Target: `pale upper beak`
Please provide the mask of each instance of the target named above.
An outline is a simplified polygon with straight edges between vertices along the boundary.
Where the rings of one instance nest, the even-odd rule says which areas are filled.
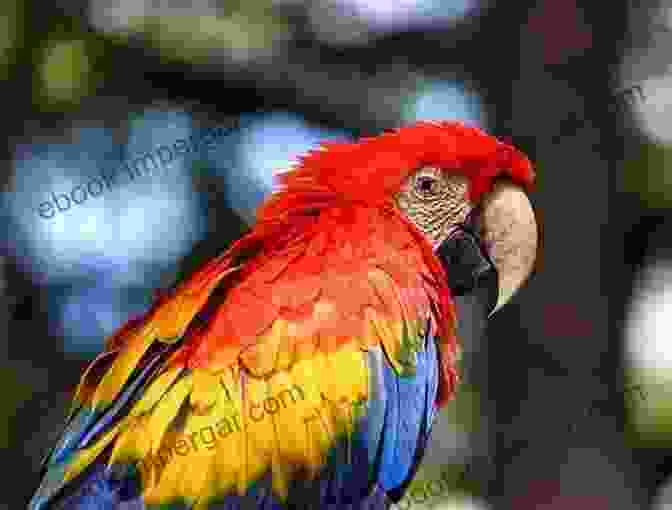
[[[538,239],[537,225],[531,203],[522,188],[509,180],[501,179],[496,182],[492,192],[485,196],[482,203],[481,234],[484,245],[496,268],[499,280],[499,293],[496,304],[490,315],[505,305],[523,285],[532,272],[536,258]]]
[[[538,238],[537,227],[532,207],[524,191],[517,185],[506,179],[497,179],[492,191],[483,197],[481,204],[464,224],[460,225],[437,249],[437,255],[444,265],[453,295],[477,294],[489,317],[508,302],[527,279],[532,272],[536,256]]]

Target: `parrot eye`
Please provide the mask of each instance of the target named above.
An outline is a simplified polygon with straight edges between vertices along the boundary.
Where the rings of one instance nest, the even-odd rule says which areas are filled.
[[[422,195],[429,196],[434,195],[439,189],[439,183],[438,179],[432,176],[423,175],[418,177],[415,181],[415,188],[418,193]]]

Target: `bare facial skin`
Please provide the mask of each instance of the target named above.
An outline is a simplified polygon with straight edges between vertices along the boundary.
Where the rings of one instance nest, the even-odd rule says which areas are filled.
[[[430,240],[435,248],[448,237],[452,229],[457,225],[465,221],[468,214],[473,208],[466,195],[468,190],[468,179],[460,175],[451,175],[434,167],[423,167],[409,177],[396,197],[398,207]]]

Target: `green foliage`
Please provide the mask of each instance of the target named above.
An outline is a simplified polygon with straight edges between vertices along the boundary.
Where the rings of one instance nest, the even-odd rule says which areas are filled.
[[[672,162],[672,150],[670,146],[651,143],[644,143],[641,147],[636,157],[626,160],[624,164],[623,186],[626,191],[638,193],[647,206],[654,208],[663,208],[672,207],[672,174],[669,167]]]
[[[0,5],[0,80],[10,78],[10,74],[11,66],[14,62],[14,50],[22,37],[21,29],[23,25],[23,19],[24,15],[23,8],[23,2],[20,0],[4,0]]]

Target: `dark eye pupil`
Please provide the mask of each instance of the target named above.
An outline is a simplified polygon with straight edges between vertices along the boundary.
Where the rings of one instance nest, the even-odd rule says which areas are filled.
[[[424,177],[419,180],[419,187],[421,191],[426,192],[430,192],[433,190],[434,184],[434,180],[430,178]]]

